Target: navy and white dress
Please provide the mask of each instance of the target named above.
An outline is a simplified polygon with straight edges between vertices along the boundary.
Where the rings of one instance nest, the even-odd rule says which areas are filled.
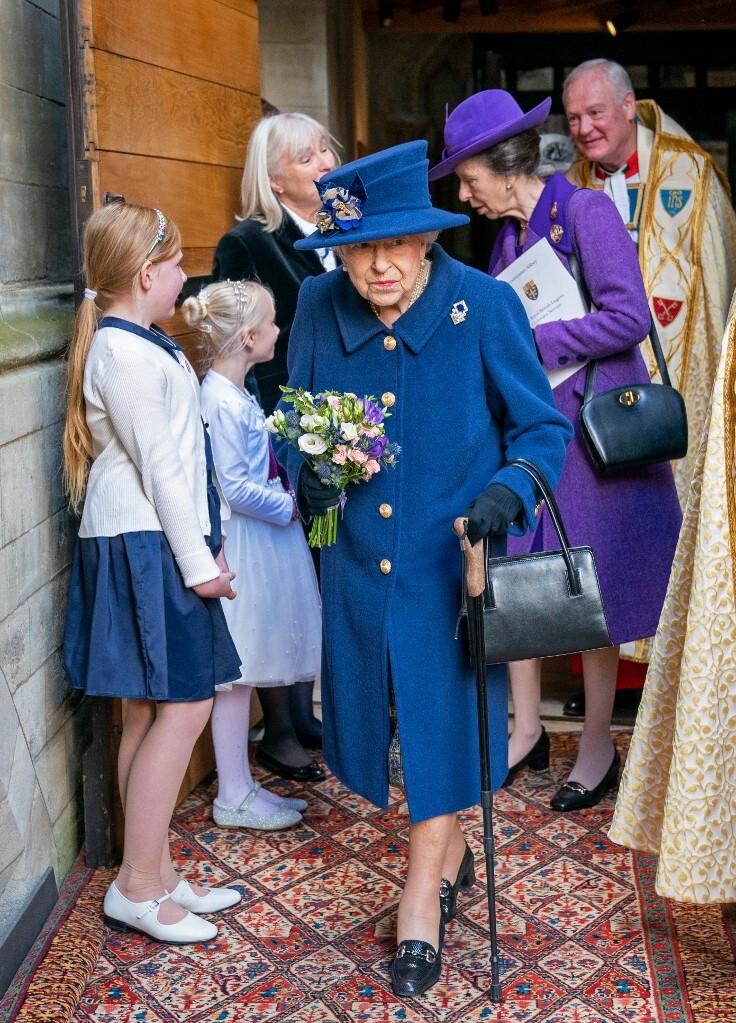
[[[219,498],[211,477],[211,455],[199,408],[197,379],[179,346],[154,326],[149,330],[115,317],[104,317],[95,334],[85,368],[84,389],[87,421],[92,435],[94,454],[73,566],[64,640],[65,665],[72,685],[90,695],[148,699],[160,702],[191,702],[212,698],[215,687],[240,676],[240,660],[228,630],[220,599],[199,597],[191,588],[220,574],[213,560],[221,546]]]

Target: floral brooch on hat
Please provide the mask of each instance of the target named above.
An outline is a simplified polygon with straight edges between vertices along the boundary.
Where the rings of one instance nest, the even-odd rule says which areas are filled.
[[[322,200],[322,206],[317,215],[316,225],[321,234],[337,229],[347,231],[359,226],[362,218],[362,205],[366,198],[366,193],[360,176],[356,175],[349,188],[337,186],[333,182],[315,183]]]

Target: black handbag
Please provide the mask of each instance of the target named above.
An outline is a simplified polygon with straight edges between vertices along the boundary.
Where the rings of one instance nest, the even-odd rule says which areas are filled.
[[[580,414],[581,431],[589,457],[596,471],[602,474],[679,459],[685,456],[688,446],[687,412],[682,396],[672,385],[651,312],[649,338],[662,384],[640,383],[614,388],[595,395],[597,360],[591,361],[587,367],[584,396]],[[570,269],[586,302],[590,304],[590,296],[576,257],[570,256]]]
[[[610,634],[600,591],[593,552],[590,547],[570,547],[557,503],[543,473],[527,460],[519,458],[509,464],[526,472],[535,483],[547,506],[560,543],[560,549],[513,556],[491,557],[488,539],[484,540],[485,586],[483,597],[483,620],[485,660],[488,665],[526,659],[555,656],[611,646]],[[465,616],[470,629],[473,625],[467,615],[466,558],[463,542],[463,592],[460,616]],[[473,635],[469,642],[471,662],[475,667]]]

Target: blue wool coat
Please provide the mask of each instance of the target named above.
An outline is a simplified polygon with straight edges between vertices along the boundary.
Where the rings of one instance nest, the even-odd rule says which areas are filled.
[[[461,558],[452,523],[494,479],[512,489],[524,503],[522,532],[533,526],[538,497],[524,473],[503,464],[518,455],[537,463],[554,487],[561,472],[570,425],[556,409],[520,302],[509,287],[457,262],[435,244],[429,286],[388,331],[340,270],[304,281],[289,342],[289,386],[317,392],[329,389],[396,400],[385,426],[389,439],[402,447],[396,466],[349,490],[336,545],[320,552],[324,629],[322,688],[325,762],[343,783],[381,808],[388,802],[389,666],[397,710],[410,815],[414,822],[466,808],[479,802],[480,779],[475,681],[461,642],[453,639],[461,592]],[[507,679],[505,666],[489,670],[489,706],[493,783],[497,788],[507,774]],[[276,449],[295,486],[303,460],[298,452],[281,440]],[[465,320],[455,326],[450,316],[452,305],[462,300],[468,304]],[[390,518],[378,513],[383,504],[391,505]],[[384,559],[391,563],[387,575],[380,568]]]

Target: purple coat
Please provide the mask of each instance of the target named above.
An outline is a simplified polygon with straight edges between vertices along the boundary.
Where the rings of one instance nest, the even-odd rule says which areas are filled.
[[[612,201],[600,191],[577,190],[558,172],[548,182],[532,215],[522,246],[517,246],[518,224],[514,219],[506,222],[495,243],[488,272],[495,276],[543,237],[547,238],[566,268],[570,268],[567,257],[572,247],[598,311],[575,320],[541,323],[534,331],[538,351],[546,368],[555,369],[575,360],[595,358],[599,360],[595,393],[622,385],[648,381],[649,376],[638,346],[648,332],[650,316],[636,250]],[[653,635],[659,621],[682,516],[670,464],[661,464],[607,477],[596,476],[586,453],[579,422],[585,382],[584,368],[553,390],[558,408],[574,424],[575,435],[568,447],[562,476],[555,492],[571,543],[593,547],[613,644],[624,643]],[[551,549],[559,546],[549,515],[543,510],[534,537],[509,537],[509,553]],[[555,225],[563,230],[556,243],[550,233]]]

